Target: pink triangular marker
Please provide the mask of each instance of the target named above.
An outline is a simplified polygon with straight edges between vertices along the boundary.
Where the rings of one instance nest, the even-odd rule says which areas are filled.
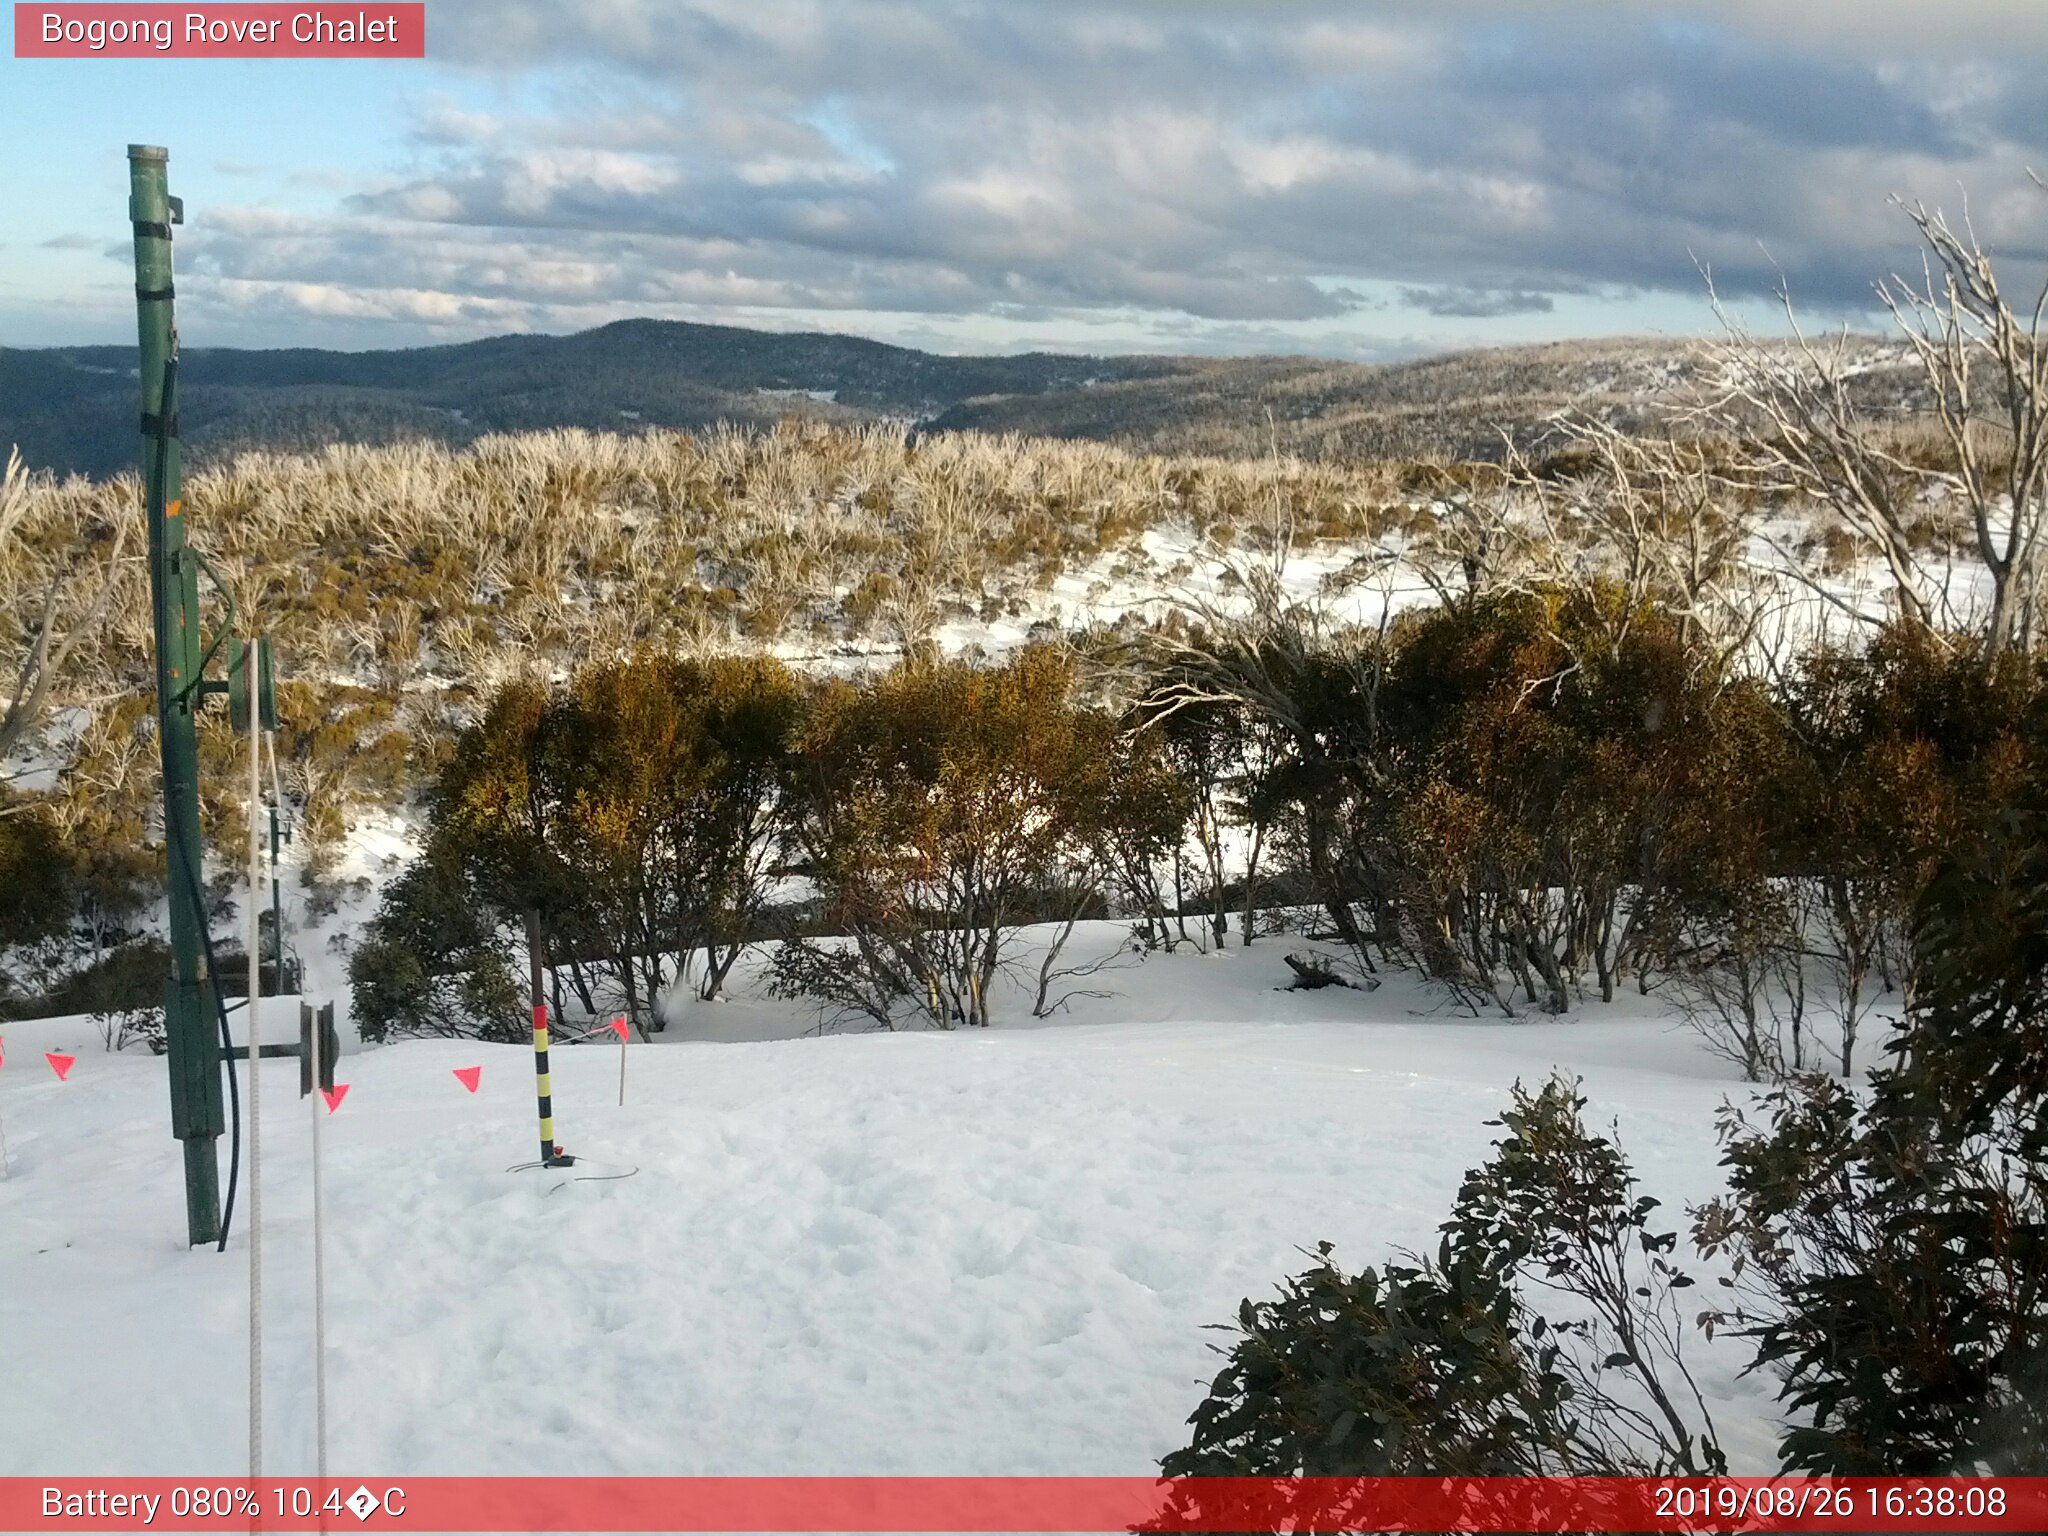
[[[331,1090],[322,1090],[331,1114],[337,1110],[349,1090],[349,1084],[338,1084]]]
[[[451,1069],[454,1075],[471,1094],[477,1092],[480,1078],[481,1065],[463,1068]]]
[[[73,1056],[53,1052],[46,1052],[46,1059],[60,1081],[66,1080],[69,1072],[77,1059]]]
[[[614,1031],[621,1042],[625,1042],[628,1038],[628,1027],[627,1020],[622,1017],[610,1023],[609,1028]]]

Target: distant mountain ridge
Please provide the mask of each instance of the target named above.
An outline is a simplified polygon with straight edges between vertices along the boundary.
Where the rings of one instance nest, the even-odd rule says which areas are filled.
[[[570,336],[511,335],[445,346],[369,352],[187,348],[181,358],[180,418],[194,456],[247,446],[305,446],[340,440],[386,441],[415,434],[459,443],[482,433],[568,426],[613,430],[640,425],[698,429],[722,420],[761,425],[794,411],[836,420],[922,419],[976,396],[1011,396],[1079,386],[1086,377],[1125,380],[1157,376],[1190,366],[1185,360],[1145,357],[1098,359],[1038,353],[1003,357],[946,357],[839,334],[779,333],[651,320],[627,320]],[[135,458],[134,352],[123,346],[0,349],[0,444],[17,442],[36,466],[101,475],[126,467]]]
[[[338,441],[384,442],[419,436],[459,444],[482,434],[570,426],[599,430],[701,429],[722,421],[757,427],[791,414],[850,424],[896,419],[934,430],[977,430],[1110,440],[1147,451],[1241,455],[1278,449],[1310,455],[1494,457],[1504,432],[1536,437],[1557,412],[1573,405],[1627,419],[1659,392],[1695,384],[1697,367],[1685,342],[1635,339],[1468,351],[1379,366],[1306,358],[1045,354],[953,357],[832,333],[783,333],[639,318],[565,336],[510,335],[430,348],[359,352],[187,348],[181,361],[180,414],[190,456],[199,463],[250,447],[305,448]],[[0,455],[15,442],[34,467],[105,477],[136,462],[134,352],[123,346],[0,349]]]

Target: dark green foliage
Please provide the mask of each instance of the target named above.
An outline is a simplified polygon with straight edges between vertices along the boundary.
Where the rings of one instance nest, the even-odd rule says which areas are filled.
[[[1863,648],[1817,650],[1773,682],[1736,675],[1687,619],[1597,580],[1571,589],[1474,589],[1403,617],[1381,636],[1333,635],[1254,581],[1254,616],[1221,640],[1192,630],[1158,632],[1142,713],[1166,722],[1184,774],[1227,777],[1197,807],[1270,837],[1275,854],[1309,883],[1334,932],[1363,964],[1412,964],[1472,1011],[1565,1010],[1592,994],[1611,1002],[1624,980],[1666,991],[1713,1046],[1760,1080],[1802,1070],[1832,1056],[1845,1074],[1855,1066],[1859,1029],[1885,996],[1911,1001],[1917,964],[1904,930],[1935,853],[1965,832],[1969,808],[2006,802],[2020,761],[2019,724],[2042,686],[2040,669],[2016,656],[1985,667],[1962,645],[1891,629]],[[1258,744],[1251,762],[1231,742]]]
[[[75,874],[58,829],[47,815],[36,807],[11,805],[0,795],[0,950],[39,943],[60,935],[68,928],[77,900]]]
[[[154,1055],[164,1055],[167,1050],[166,1025],[162,1006],[99,1009],[94,1016],[106,1050],[119,1052],[138,1042]]]
[[[1528,1475],[1577,1469],[1567,1411],[1571,1388],[1557,1367],[1555,1344],[1530,1348],[1536,1324],[1499,1268],[1454,1251],[1447,1239],[1434,1263],[1393,1263],[1348,1277],[1330,1261],[1331,1245],[1319,1243],[1317,1264],[1283,1283],[1278,1301],[1242,1303],[1237,1324],[1242,1339],[1193,1416],[1193,1443],[1161,1462],[1166,1476]]]
[[[113,1013],[160,1008],[163,1004],[165,983],[170,973],[169,949],[158,939],[144,938],[108,950],[98,959],[73,972],[56,986],[41,995],[25,998],[13,1005],[12,1011],[18,1018],[88,1013]]]
[[[1610,1000],[1623,974],[1644,964],[1640,922],[1676,825],[1691,807],[1686,782],[1742,692],[1688,642],[1677,619],[1601,585],[1574,592],[1478,593],[1402,620],[1388,635],[1363,643],[1315,639],[1284,612],[1268,613],[1264,632],[1215,649],[1196,641],[1170,657],[1151,693],[1159,708],[1188,696],[1230,698],[1264,747],[1257,771],[1245,778],[1244,813],[1275,829],[1281,850],[1311,879],[1336,932],[1368,966],[1376,958],[1412,961],[1471,1007],[1567,1009],[1588,972]]]
[[[577,921],[583,897],[560,843],[549,836],[553,803],[548,760],[567,751],[568,744],[550,735],[554,698],[548,686],[530,678],[508,683],[493,696],[481,722],[463,733],[429,793],[429,833],[478,901],[502,921],[521,922],[532,916],[545,933]]]
[[[446,850],[434,850],[411,866],[386,889],[380,908],[351,956],[349,974],[355,1023],[363,1038],[374,1041],[407,1036],[463,1036],[517,1042],[529,1026],[499,920]]]
[[[1587,1131],[1582,1118],[1585,1102],[1574,1084],[1554,1076],[1533,1096],[1516,1084],[1511,1105],[1496,1123],[1505,1129],[1488,1164],[1467,1174],[1446,1230],[1457,1252],[1483,1255],[1523,1281],[1577,1302],[1578,1317],[1549,1325],[1579,1347],[1566,1357],[1581,1383],[1580,1404],[1597,1433],[1637,1441],[1657,1471],[1725,1472],[1707,1409],[1683,1361],[1684,1320],[1678,1299],[1695,1281],[1671,1261],[1678,1234],[1650,1230],[1649,1219],[1661,1202],[1636,1192],[1630,1165],[1614,1142]],[[1625,1371],[1643,1404],[1628,1407],[1600,1387],[1600,1374],[1609,1370]]]
[[[1723,1127],[1731,1194],[1697,1213],[1702,1247],[1734,1255],[1738,1298],[1723,1316],[1758,1339],[1759,1363],[1786,1373],[1783,1395],[1805,1420],[1780,1446],[1788,1470],[1901,1475],[1980,1472],[2001,1475],[2048,1473],[2048,783],[2034,754],[2032,784],[2011,805],[1993,809],[1932,877],[1920,898],[1915,933],[1921,992],[1865,1103],[1836,1082],[1803,1079],[1770,1096],[1761,1128],[1731,1109]]]
[[[1251,714],[1220,700],[1202,700],[1137,711],[1132,725],[1149,739],[1148,750],[1172,798],[1157,808],[1172,823],[1162,846],[1128,865],[1122,882],[1148,945],[1188,940],[1189,908],[1197,894],[1202,908],[1197,939],[1204,948],[1224,945],[1235,896],[1247,907],[1241,940],[1250,942],[1250,908],[1269,829],[1256,789],[1270,761],[1267,731]],[[1240,887],[1231,879],[1228,851],[1238,828],[1247,832],[1248,880]],[[1162,854],[1170,865],[1171,899],[1158,880],[1156,865]],[[1175,915],[1170,933],[1164,918],[1169,909]]]
[[[1517,1085],[1493,1159],[1468,1174],[1434,1260],[1408,1259],[1346,1277],[1321,1243],[1317,1266],[1284,1283],[1278,1301],[1242,1304],[1228,1364],[1192,1416],[1192,1442],[1161,1463],[1167,1476],[1581,1475],[1726,1470],[1706,1412],[1680,1359],[1672,1295],[1690,1282],[1664,1258],[1676,1240],[1645,1225],[1656,1202],[1636,1196],[1626,1162],[1610,1142],[1585,1131],[1574,1086],[1555,1078],[1534,1095]],[[1534,1309],[1526,1292],[1533,1283],[1577,1300],[1580,1316],[1558,1323]]]

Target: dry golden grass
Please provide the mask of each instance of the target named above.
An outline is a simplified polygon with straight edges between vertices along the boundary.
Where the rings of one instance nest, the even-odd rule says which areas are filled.
[[[1385,471],[1274,460],[1139,457],[1102,444],[957,434],[910,441],[900,429],[853,430],[791,423],[771,432],[617,436],[568,431],[485,438],[464,451],[423,443],[245,455],[187,481],[189,526],[247,615],[274,635],[293,672],[400,692],[415,686],[483,688],[508,666],[560,666],[649,644],[689,649],[761,644],[792,632],[915,641],[945,618],[981,612],[991,594],[1018,593],[1164,526],[1207,537],[1266,521],[1277,502],[1292,510],[1301,538],[1354,538],[1378,530],[1402,492]],[[17,537],[0,554],[0,611],[25,613],[56,552],[103,545],[125,523],[139,548],[141,509],[136,482],[31,481]],[[139,587],[80,654],[78,676],[118,690],[147,680],[148,618]]]
[[[377,738],[429,743],[466,718],[476,698],[514,671],[565,672],[584,662],[651,648],[688,653],[777,648],[788,656],[915,646],[948,621],[1026,619],[1058,577],[1081,571],[1143,591],[1174,579],[1140,543],[1149,531],[1263,561],[1275,547],[1399,545],[1406,559],[1458,570],[1476,525],[1502,516],[1500,467],[1444,460],[1310,461],[1271,451],[1240,458],[1140,454],[1098,442],[960,433],[911,438],[899,427],[853,429],[790,420],[774,430],[610,435],[573,430],[484,438],[462,450],[424,442],[243,455],[187,481],[189,527],[252,626],[273,635],[286,677],[319,690],[391,701]],[[122,596],[70,656],[54,703],[101,706],[147,693],[152,673],[140,490],[132,477],[101,483],[35,477],[16,489],[11,536],[0,541],[0,638],[16,642],[37,617],[53,572],[106,563],[125,528]],[[87,794],[117,745],[94,727],[73,742],[69,786]],[[67,588],[56,622],[66,629],[97,583],[78,579]],[[382,768],[344,775],[384,789],[401,781]],[[299,767],[309,793],[334,752]],[[1829,545],[1830,564],[1853,553]]]

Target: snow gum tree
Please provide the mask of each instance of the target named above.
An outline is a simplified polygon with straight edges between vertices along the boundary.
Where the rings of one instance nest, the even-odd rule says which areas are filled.
[[[1219,701],[1203,700],[1175,708],[1139,709],[1138,719],[1157,743],[1162,762],[1183,788],[1185,833],[1169,848],[1174,936],[1164,933],[1165,892],[1158,891],[1159,918],[1146,911],[1148,937],[1155,929],[1170,949],[1177,938],[1188,940],[1186,909],[1197,896],[1204,909],[1195,941],[1199,947],[1222,947],[1229,929],[1228,850],[1235,820],[1243,807],[1235,796],[1244,786],[1253,749],[1247,715]],[[1256,829],[1247,883],[1255,876],[1259,837]],[[1242,938],[1251,938],[1248,925]]]
[[[71,498],[52,494],[49,486],[36,486],[16,450],[10,450],[0,474],[0,588],[8,599],[0,605],[0,760],[10,756],[27,741],[60,695],[57,684],[76,652],[96,644],[104,620],[130,590],[138,563],[124,557],[131,529],[127,521],[101,522],[84,515]]]
[[[908,1015],[942,1028],[989,1024],[993,990],[1021,925],[1058,913],[1075,889],[1099,887],[1100,832],[1112,801],[1115,722],[1071,702],[1071,665],[1051,650],[1033,649],[994,669],[924,657],[866,683],[829,683],[816,698],[799,743],[795,845],[821,894],[823,929],[844,938],[789,940],[775,957],[777,985],[788,995],[809,995],[886,1028]]]
[[[75,877],[55,823],[37,807],[25,813],[0,816],[0,955],[7,955],[12,963],[0,968],[0,1009],[6,1008],[16,987],[13,972],[37,969],[32,962],[23,964],[33,951],[64,936],[77,905]]]
[[[366,1039],[381,1040],[396,1036],[471,1037],[508,1042],[521,1041],[529,1026],[529,1014],[512,966],[502,919],[479,895],[458,858],[445,844],[431,847],[387,888],[378,910],[351,954],[349,972],[354,1020]]]
[[[770,657],[693,659],[646,656],[581,670],[550,715],[553,837],[583,896],[582,908],[631,1018],[644,1030],[655,1028],[654,1007],[668,980],[691,977],[701,998],[717,997],[746,940],[758,936],[787,813],[791,745],[804,705],[804,692],[791,672]]]
[[[783,666],[767,658],[690,659],[647,655],[587,666],[561,686],[517,680],[495,694],[481,721],[459,738],[430,795],[428,865],[446,869],[447,879],[395,892],[378,920],[385,949],[364,964],[364,975],[380,965],[389,999],[408,997],[459,956],[435,935],[447,930],[440,917],[422,927],[421,913],[467,902],[470,911],[454,930],[503,929],[524,939],[532,988],[564,1013],[567,987],[588,1015],[621,1007],[644,1035],[660,1028],[658,1004],[665,987],[689,978],[703,997],[716,996],[745,942],[760,935],[784,833],[793,734],[805,706],[804,690]],[[480,964],[478,945],[465,938],[459,952]],[[409,959],[390,950],[416,939]]]
[[[442,900],[453,901],[463,892],[472,907],[467,919],[472,927],[516,930],[523,939],[531,996],[544,997],[544,974],[551,946],[578,917],[578,892],[551,833],[553,805],[547,765],[550,693],[546,684],[530,677],[507,684],[493,697],[481,721],[461,735],[429,798],[429,862],[440,861],[451,871]]]
[[[1723,315],[1726,337],[1713,351],[1727,393],[1701,417],[1743,447],[1739,478],[1755,491],[1815,500],[1884,564],[1892,590],[1892,619],[1931,638],[1966,638],[1986,659],[2039,640],[2041,586],[2048,541],[2048,284],[2027,295],[2010,294],[1968,219],[1953,224],[1940,210],[1899,203],[1921,240],[1923,262],[1918,277],[1892,276],[1875,287],[1920,375],[1933,425],[1915,434],[1876,414],[1858,397],[1858,352],[1846,334],[1827,342],[1807,338],[1784,300],[1795,338],[1789,350],[1764,344]],[[1967,547],[1991,592],[1986,605],[1962,597],[1917,533],[1924,501],[1958,507],[1967,525]],[[1869,620],[1830,594],[1828,602]],[[1825,583],[1809,577],[1813,591],[1827,595]]]

